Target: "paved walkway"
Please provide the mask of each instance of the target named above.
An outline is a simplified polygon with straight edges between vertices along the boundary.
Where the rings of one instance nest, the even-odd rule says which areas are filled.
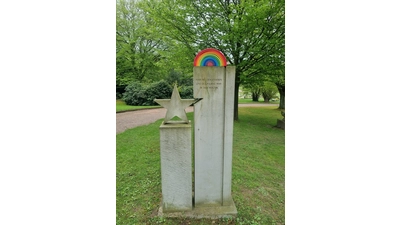
[[[152,123],[160,119],[165,117],[166,112],[166,108],[157,108],[153,109],[147,109],[117,113],[116,116],[116,134],[121,133],[128,129]],[[239,107],[252,107],[273,106],[278,106],[278,104],[269,104],[260,103],[256,104],[239,104]],[[193,107],[189,107],[184,111],[189,112],[193,112]]]

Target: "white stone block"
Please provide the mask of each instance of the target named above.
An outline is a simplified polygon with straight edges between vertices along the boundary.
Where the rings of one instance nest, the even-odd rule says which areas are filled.
[[[161,167],[162,200],[163,211],[168,212],[192,210],[192,176],[191,153],[192,144],[191,143],[191,125],[189,120],[189,124],[176,123],[170,124],[166,124],[162,123],[160,127],[160,145]]]

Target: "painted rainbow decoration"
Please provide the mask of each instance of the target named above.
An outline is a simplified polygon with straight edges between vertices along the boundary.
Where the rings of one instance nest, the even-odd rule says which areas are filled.
[[[212,48],[208,48],[199,52],[196,56],[194,60],[194,66],[227,66],[227,62],[225,56],[219,50]]]

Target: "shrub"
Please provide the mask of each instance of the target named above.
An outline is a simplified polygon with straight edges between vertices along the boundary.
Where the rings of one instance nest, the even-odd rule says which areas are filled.
[[[125,92],[123,93],[122,98],[128,106],[129,105],[140,106],[144,106],[159,105],[153,99],[169,99],[172,94],[173,88],[168,82],[164,80],[160,80],[151,84],[147,86],[144,86],[138,82],[134,82],[130,84],[125,88]],[[182,99],[188,99],[193,98],[193,86],[183,86],[178,89],[180,89],[180,95]]]
[[[182,99],[192,99],[193,97],[193,86],[183,86],[179,89],[181,89],[180,91],[180,95]]]
[[[123,94],[122,98],[128,106],[129,105],[139,106],[141,105],[145,102],[146,98],[145,97],[145,90],[141,84],[137,82],[132,82],[125,88],[125,92]]]
[[[162,80],[157,82],[153,83],[148,86],[144,86],[138,82],[134,82],[130,84],[125,88],[125,92],[122,98],[127,105],[143,106],[158,105],[153,99],[169,99],[172,93],[172,88],[166,81]]]
[[[169,99],[171,96],[172,92],[172,88],[165,80],[161,80],[161,81],[156,82],[149,85],[146,89],[145,94],[145,99],[146,99],[143,104],[144,105],[158,105],[155,101],[154,103],[154,99]]]

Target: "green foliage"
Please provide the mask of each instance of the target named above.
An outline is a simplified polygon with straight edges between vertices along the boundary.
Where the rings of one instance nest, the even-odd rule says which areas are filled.
[[[137,82],[133,82],[127,86],[123,95],[123,99],[128,105],[139,106],[145,106],[158,105],[154,101],[154,99],[163,99],[170,98],[172,92],[172,88],[166,81],[162,80],[161,81],[155,82],[149,85],[145,86]]]
[[[116,15],[116,77],[117,85],[126,85],[133,81],[137,81],[150,80],[150,81],[159,80],[162,69],[156,64],[160,61],[161,57],[157,49],[163,49],[162,42],[156,33],[152,30],[147,28],[154,25],[152,20],[148,15],[138,8],[137,3],[133,0],[117,0]]]
[[[172,84],[175,75],[181,76],[178,81],[179,86],[192,86],[192,84],[182,82],[182,78],[188,78],[185,74],[191,74],[195,55],[202,49],[211,47],[220,50],[227,58],[228,64],[236,66],[235,83],[235,107],[234,118],[238,120],[238,87],[242,84],[256,83],[267,80],[277,84],[281,97],[280,108],[284,108],[285,28],[285,0],[255,0],[241,1],[237,0],[227,1],[204,0],[200,1],[174,0],[150,0],[146,1],[124,0],[117,0],[116,29],[116,56],[117,68],[116,75],[117,85],[126,85],[134,81],[149,83],[163,79]],[[172,69],[180,74],[168,74]]]
[[[153,99],[169,99],[171,96],[173,88],[168,82],[164,80],[160,80],[160,81],[152,83],[148,85],[144,85],[138,82],[133,82],[126,87],[122,98],[127,105],[136,106],[148,106],[159,105]],[[179,88],[181,98],[184,99],[193,98],[193,86],[181,86]]]
[[[124,100],[127,105],[137,106],[141,105],[145,102],[146,98],[145,89],[140,83],[136,82],[131,82],[125,89],[125,93],[124,91],[122,99]]]
[[[193,79],[192,75],[188,76],[184,76],[183,73],[175,70],[171,70],[167,77],[165,78],[166,82],[168,82],[172,87],[175,83],[178,85],[178,89],[180,93],[181,98],[184,99],[189,99],[193,98]]]
[[[260,90],[265,102],[269,102],[269,100],[277,95],[278,91],[276,84],[275,84],[271,82],[264,82],[264,86],[261,86]]]
[[[141,2],[140,7],[156,22],[157,26],[151,28],[163,36],[164,43],[168,43],[164,51],[159,51],[162,56],[168,63],[185,71],[190,71],[194,57],[201,49],[212,47],[221,51],[226,57],[229,64],[236,66],[235,120],[237,120],[237,105],[238,87],[243,82],[251,83],[266,79],[266,76],[274,76],[270,72],[284,68],[285,50],[285,2],[281,0],[218,1],[212,0],[193,1],[181,0],[150,0]]]
[[[170,85],[174,85],[176,82],[178,86],[193,86],[193,79],[192,75],[186,76],[181,72],[175,70],[171,70],[168,75],[165,79]]]
[[[156,108],[160,108],[162,106],[134,106],[126,105],[126,103],[124,101],[120,100],[116,100],[116,112],[132,111],[142,109]]]
[[[246,92],[251,92],[252,96],[252,100],[257,102],[261,94],[265,102],[269,102],[269,100],[277,95],[278,91],[277,85],[274,83],[266,81],[264,82],[260,81],[257,83],[248,83],[244,85],[243,86],[243,91]]]
[[[258,102],[259,99],[261,94],[261,84],[259,83],[247,83],[243,85],[243,91],[251,93],[252,101],[257,102]]]
[[[118,52],[117,51],[116,58],[116,84],[119,86],[127,85],[128,84],[132,81],[135,80],[134,76],[134,72],[132,64],[123,54],[124,53]]]
[[[230,64],[236,65],[241,72],[245,72],[256,64],[265,62],[269,64],[272,58],[276,55],[282,55],[284,43],[284,1],[279,0],[269,1],[223,1],[217,2],[213,0],[196,1],[174,0],[154,1],[148,1],[142,5],[143,10],[150,13],[151,17],[156,21],[160,31],[166,36],[174,41],[182,44],[193,57],[199,50],[208,47],[213,47],[222,51],[227,58]],[[184,63],[192,63],[192,61]]]
[[[194,98],[193,95],[193,86],[183,86],[179,88],[180,95],[182,99],[190,99]]]
[[[168,84],[165,80],[160,80],[162,81],[155,82],[151,84],[146,88],[145,93],[145,102],[141,105],[158,105],[155,101],[154,103],[154,99],[168,99],[171,97],[172,91],[172,86]]]

